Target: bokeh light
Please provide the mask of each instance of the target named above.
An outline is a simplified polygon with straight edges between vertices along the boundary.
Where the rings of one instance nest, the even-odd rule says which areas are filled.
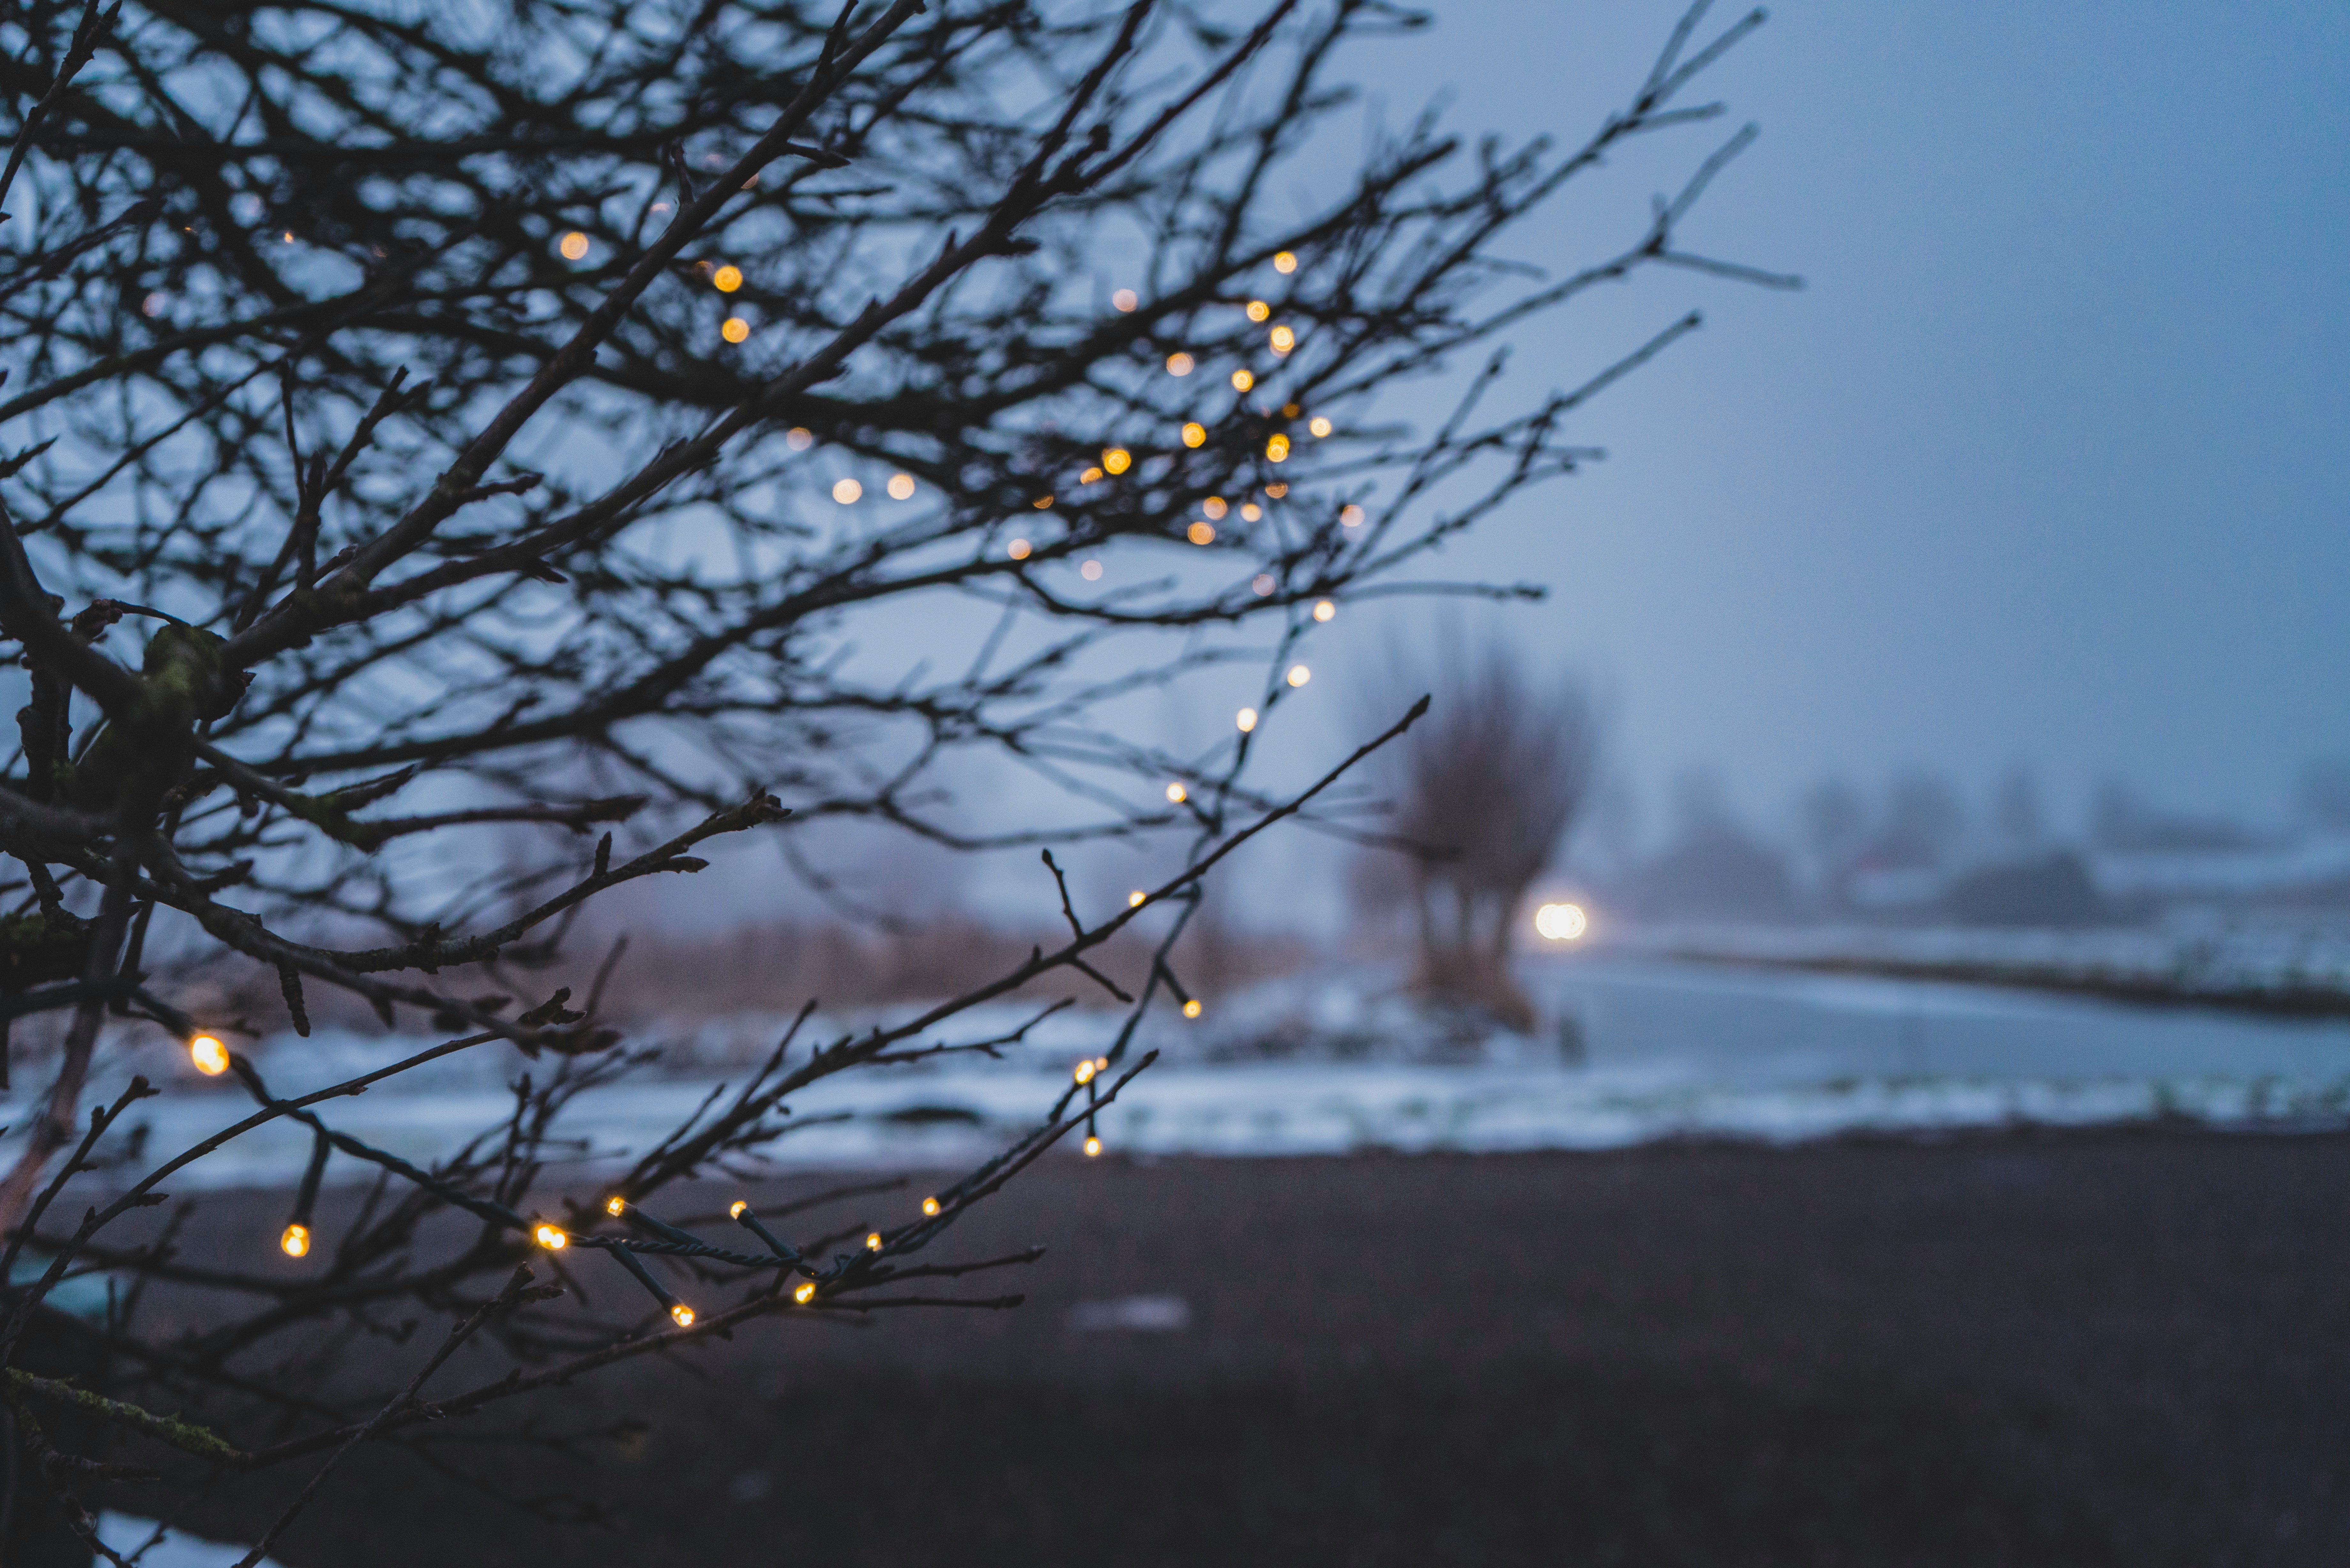
[[[1588,916],[1580,906],[1566,901],[1544,904],[1535,911],[1534,923],[1537,934],[1548,940],[1564,942],[1577,940],[1588,930]]]
[[[831,494],[836,503],[846,505],[854,504],[860,500],[862,493],[861,484],[855,478],[842,478],[832,486]]]

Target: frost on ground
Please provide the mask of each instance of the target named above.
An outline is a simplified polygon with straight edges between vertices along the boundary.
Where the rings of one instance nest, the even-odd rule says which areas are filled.
[[[2350,1025],[2151,1011],[1971,988],[1595,958],[1531,965],[1527,976],[1551,1022],[1536,1038],[1501,1033],[1459,1016],[1431,1016],[1397,993],[1389,978],[1356,971],[1284,981],[1230,999],[1196,1024],[1170,1016],[1143,1040],[1165,1057],[1101,1117],[1100,1135],[1113,1154],[1221,1156],[1602,1148],[1680,1137],[1786,1142],[1859,1132],[1925,1134],[2008,1126],[2078,1127],[2171,1119],[2226,1128],[2302,1131],[2350,1125]],[[781,1168],[934,1168],[975,1160],[1036,1122],[1077,1061],[1107,1050],[1115,1021],[1076,1008],[1049,1018],[998,1060],[959,1057],[829,1080],[794,1100],[795,1131],[774,1147]],[[742,1018],[680,1033],[661,1061],[625,1082],[582,1095],[567,1120],[586,1178],[664,1135],[783,1028],[779,1019]],[[519,1060],[493,1046],[331,1105],[329,1119],[371,1143],[424,1163],[507,1115]],[[145,1071],[169,1092],[142,1106],[147,1150],[161,1157],[244,1116],[249,1101],[192,1077],[165,1043],[121,1053],[113,1072]],[[326,1033],[262,1042],[255,1055],[280,1094],[322,1086],[421,1046],[424,1041]],[[280,1122],[238,1141],[175,1179],[179,1187],[290,1184],[299,1174],[308,1134]],[[1030,1015],[1010,1006],[962,1019],[952,1039],[1003,1033]],[[840,1016],[802,1038],[827,1039],[871,1020]],[[359,1179],[365,1168],[337,1159],[328,1179]]]

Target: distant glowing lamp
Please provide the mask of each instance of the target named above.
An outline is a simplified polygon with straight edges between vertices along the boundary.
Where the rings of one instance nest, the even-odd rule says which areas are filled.
[[[1572,942],[1583,937],[1588,929],[1588,917],[1581,907],[1573,903],[1561,902],[1542,905],[1535,912],[1534,922],[1537,934],[1547,940],[1561,942]]]

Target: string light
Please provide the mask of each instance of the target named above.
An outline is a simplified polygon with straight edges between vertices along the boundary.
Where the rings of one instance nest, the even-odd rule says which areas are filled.
[[[1139,297],[1133,289],[1121,288],[1112,293],[1111,301],[1115,308],[1123,313],[1130,313],[1139,307]]]
[[[695,1320],[695,1312],[688,1305],[681,1302],[671,1305],[669,1309],[670,1314],[680,1329],[691,1328]]]
[[[741,1199],[737,1199],[730,1207],[730,1218],[739,1220],[748,1208],[747,1201]]]
[[[567,1245],[567,1237],[564,1231],[552,1224],[541,1223],[534,1231],[535,1239],[540,1246],[549,1251],[561,1251]]]
[[[192,1063],[199,1072],[208,1076],[217,1076],[227,1071],[231,1064],[228,1049],[218,1038],[207,1033],[200,1033],[189,1040],[189,1052]]]
[[[1166,798],[1170,804],[1180,805],[1185,803],[1188,798],[1188,788],[1180,781],[1169,783],[1165,790]]]
[[[1096,1066],[1097,1071],[1106,1071],[1109,1064],[1109,1060],[1107,1054],[1094,1058]]]
[[[934,1196],[923,1199],[921,1210],[925,1216],[934,1217],[941,1212],[941,1207],[940,1199]]]
[[[1330,435],[1334,427],[1332,422],[1327,417],[1316,416],[1309,421],[1309,431],[1316,439],[1325,438]]]
[[[721,293],[732,293],[740,289],[744,280],[743,273],[738,266],[729,264],[718,267],[712,275],[712,284]]]
[[[1104,568],[1102,563],[1097,559],[1087,559],[1080,565],[1080,576],[1088,582],[1099,580],[1103,574]]]
[[[917,483],[911,474],[902,472],[892,474],[887,484],[887,491],[891,498],[901,502],[912,498],[916,492]]]
[[[807,429],[795,427],[787,431],[785,443],[794,452],[804,452],[813,445],[815,437]]]
[[[1129,893],[1129,908],[1139,908],[1146,901],[1147,896],[1144,891],[1138,889]]]
[[[295,236],[292,231],[284,231],[282,236],[282,243],[289,244],[295,243]]]
[[[617,1218],[624,1212],[626,1206],[625,1199],[617,1194],[608,1198],[605,1205],[607,1214]]]
[[[1349,528],[1360,526],[1366,521],[1366,514],[1360,505],[1349,504],[1341,508],[1340,520],[1343,526]]]
[[[1282,325],[1273,327],[1269,339],[1272,351],[1278,356],[1287,356],[1295,347],[1295,333],[1287,325]]]
[[[1243,504],[1241,509],[1241,515],[1243,521],[1253,522],[1260,520],[1263,515],[1263,509],[1255,504],[1252,502]]]
[[[812,1281],[804,1281],[794,1289],[793,1293],[794,1300],[800,1304],[806,1304],[814,1299],[817,1289],[816,1282]]]
[[[1251,389],[1254,384],[1253,373],[1245,369],[1238,369],[1232,373],[1231,383],[1237,391],[1245,392]]]
[[[1252,590],[1259,597],[1269,597],[1273,595],[1277,585],[1274,576],[1268,573],[1260,573],[1251,582]]]
[[[1185,1002],[1182,1006],[1182,1014],[1186,1019],[1194,1020],[1201,1016],[1203,1010],[1201,1002],[1195,998]]]
[[[1299,417],[1302,411],[1301,405],[1293,401],[1283,404],[1282,414],[1284,419],[1294,420]]]
[[[1278,463],[1285,461],[1290,450],[1290,440],[1284,433],[1275,431],[1267,439],[1266,456],[1269,461]]]
[[[1275,483],[1267,485],[1264,490],[1268,497],[1274,499],[1284,498],[1288,491],[1288,486],[1284,483]]]
[[[1097,1158],[1102,1151],[1102,1142],[1098,1137],[1089,1136],[1084,1142],[1084,1152],[1087,1158]]]
[[[1054,504],[1055,496],[1049,493],[1038,498],[1033,504],[1034,509],[1041,511],[1048,510]]]
[[[1588,918],[1583,908],[1572,903],[1553,903],[1543,905],[1536,912],[1534,921],[1537,933],[1546,940],[1555,941],[1573,941],[1582,937],[1588,929]]]
[[[1103,471],[1098,467],[1087,467],[1079,477],[1079,486],[1090,485],[1104,478]]]
[[[1190,354],[1179,351],[1167,358],[1165,367],[1168,373],[1178,378],[1188,376],[1195,369],[1195,361]]]
[[[1222,497],[1211,495],[1202,503],[1202,512],[1211,519],[1220,520],[1227,514],[1228,504]]]
[[[1243,707],[1236,715],[1236,727],[1243,733],[1253,732],[1257,724],[1259,716],[1257,711],[1251,707]]]
[[[1194,520],[1187,528],[1186,536],[1192,545],[1203,546],[1211,544],[1217,535],[1214,525],[1203,520]]]
[[[1305,686],[1311,680],[1311,672],[1306,665],[1300,663],[1291,667],[1285,675],[1286,683],[1294,689]]]
[[[1014,561],[1023,560],[1028,557],[1032,552],[1030,542],[1024,538],[1014,538],[1009,542],[1006,547],[1006,555]]]
[[[1273,259],[1273,264],[1276,271],[1285,275],[1295,272],[1298,263],[1294,254],[1285,250],[1275,254]]]
[[[1097,1070],[1091,1058],[1077,1062],[1073,1071],[1074,1081],[1080,1085],[1087,1084],[1095,1076]]]
[[[730,317],[722,324],[721,336],[727,343],[739,345],[746,340],[751,331],[750,324],[744,318],[738,317]]]
[[[868,1251],[878,1252],[883,1248],[883,1238],[879,1231],[869,1232],[864,1241]]]
[[[1204,444],[1207,438],[1207,432],[1203,425],[1194,421],[1184,424],[1181,430],[1181,440],[1186,447],[1195,449]]]
[[[559,253],[564,259],[575,262],[585,258],[590,247],[589,238],[582,232],[574,230],[564,234],[559,243]]]
[[[1131,462],[1131,454],[1123,448],[1104,449],[1102,455],[1102,466],[1111,475],[1120,474],[1128,469]]]
[[[297,1259],[305,1256],[310,1248],[310,1232],[307,1226],[298,1222],[287,1225],[281,1236],[280,1244],[282,1251],[289,1257]]]
[[[1270,318],[1271,307],[1264,300],[1250,300],[1245,308],[1247,318],[1253,323],[1261,323]]]
[[[1333,619],[1336,612],[1336,607],[1334,601],[1326,598],[1316,602],[1312,610],[1313,618],[1317,622],[1326,623]]]
[[[862,485],[853,478],[843,478],[835,483],[831,490],[832,498],[839,504],[851,504],[857,503],[862,496]]]

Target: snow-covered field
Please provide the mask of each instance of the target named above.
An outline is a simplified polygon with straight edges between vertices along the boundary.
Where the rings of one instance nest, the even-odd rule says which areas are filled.
[[[1278,1156],[1380,1149],[1477,1151],[1610,1147],[1678,1137],[1792,1141],[1854,1132],[1926,1133],[2021,1124],[2076,1127],[2171,1117],[2223,1127],[2293,1131],[2350,1125],[2350,1023],[2272,1022],[2213,1012],[2155,1012],[1970,987],[1730,970],[1588,955],[1530,965],[1527,978],[1552,1022],[1539,1038],[1448,1036],[1360,974],[1282,983],[1232,1001],[1197,1025],[1169,1018],[1148,1036],[1166,1056],[1099,1119],[1109,1149],[1130,1155]],[[967,1058],[844,1075],[794,1100],[795,1131],[773,1147],[785,1168],[873,1168],[947,1167],[980,1158],[1041,1116],[1078,1058],[1107,1048],[1113,1017],[1074,1011],[1051,1019],[1002,1063]],[[676,1126],[777,1031],[774,1020],[741,1019],[681,1035],[668,1068],[582,1096],[566,1123],[586,1168],[608,1167]],[[517,1057],[488,1047],[326,1108],[338,1127],[422,1164],[505,1116]],[[141,1107],[151,1158],[182,1147],[246,1113],[250,1103],[220,1084],[200,1083],[161,1043],[116,1066],[146,1071],[170,1091]],[[279,1093],[321,1085],[429,1043],[325,1035],[265,1041],[255,1054]],[[290,1183],[308,1149],[307,1134],[281,1123],[249,1137],[173,1179],[175,1188]],[[993,1010],[946,1038],[971,1038],[1018,1022],[1017,1010]],[[329,1179],[360,1177],[358,1162],[336,1159]]]

